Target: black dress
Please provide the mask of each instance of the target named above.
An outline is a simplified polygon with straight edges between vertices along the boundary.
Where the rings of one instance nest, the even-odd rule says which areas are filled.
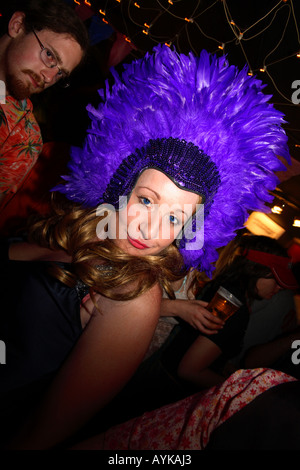
[[[1,300],[0,323],[0,339],[5,345],[6,355],[5,364],[0,364],[0,417],[2,423],[8,423],[7,426],[13,425],[35,405],[70,352],[82,332],[80,317],[80,307],[81,301],[88,289],[82,284],[72,288],[65,285],[50,275],[48,271],[50,262],[42,262],[12,261],[8,259],[8,242],[0,244],[0,258],[1,262],[0,279]],[[1,426],[7,436],[9,428]],[[58,264],[71,268],[65,262]]]

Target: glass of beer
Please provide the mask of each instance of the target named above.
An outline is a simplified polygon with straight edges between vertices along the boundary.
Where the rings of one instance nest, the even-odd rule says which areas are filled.
[[[242,306],[242,303],[232,294],[228,290],[223,287],[219,287],[218,291],[217,291],[212,299],[206,308],[212,313],[219,318],[224,321],[226,320]]]

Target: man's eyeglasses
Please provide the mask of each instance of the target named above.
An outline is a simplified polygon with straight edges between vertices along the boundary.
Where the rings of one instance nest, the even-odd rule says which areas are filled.
[[[33,28],[31,28],[33,33],[35,36],[41,48],[40,56],[42,61],[46,67],[51,68],[57,67],[58,71],[57,75],[55,77],[56,82],[60,81],[60,83],[63,87],[67,87],[70,85],[69,81],[69,77],[67,73],[62,70],[58,65],[57,60],[57,58],[51,50],[45,47],[44,46],[38,37],[36,33]]]

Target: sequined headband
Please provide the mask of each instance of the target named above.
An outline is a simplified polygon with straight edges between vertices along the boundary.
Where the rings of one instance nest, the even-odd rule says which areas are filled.
[[[161,171],[167,175],[179,188],[197,193],[202,197],[201,203],[211,204],[213,196],[216,192],[220,184],[220,177],[215,164],[211,161],[209,157],[196,146],[192,143],[188,143],[184,140],[171,138],[165,139],[166,138],[151,140],[146,145],[124,159],[119,167],[112,177],[103,195],[104,202],[108,202],[113,205],[117,206],[119,194],[128,195],[134,187],[139,175],[146,169],[152,168]]]

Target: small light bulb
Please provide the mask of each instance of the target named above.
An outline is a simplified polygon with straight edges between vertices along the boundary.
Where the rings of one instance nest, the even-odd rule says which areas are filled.
[[[300,219],[295,218],[293,224],[294,227],[300,227]]]
[[[276,205],[271,208],[272,213],[277,214],[281,214],[283,210],[283,208],[279,206],[276,206]]]

